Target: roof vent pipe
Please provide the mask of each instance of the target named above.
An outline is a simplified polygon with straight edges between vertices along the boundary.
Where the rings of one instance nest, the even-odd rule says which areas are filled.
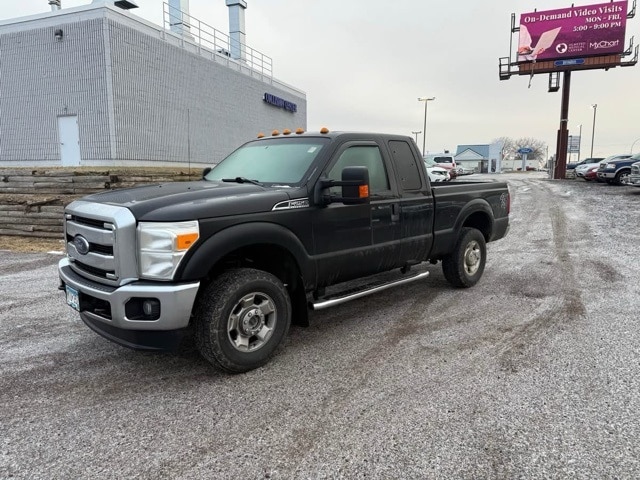
[[[244,0],[226,0],[226,4],[229,8],[229,16],[230,48],[231,58],[245,60],[246,55],[245,16],[245,10],[247,7],[247,2]]]
[[[49,0],[48,3],[50,6],[52,11],[60,10],[61,8],[61,0]]]
[[[169,12],[169,18],[170,30],[175,33],[182,35],[190,35],[190,28],[189,23],[191,18],[189,12],[189,0],[169,0],[168,4]]]

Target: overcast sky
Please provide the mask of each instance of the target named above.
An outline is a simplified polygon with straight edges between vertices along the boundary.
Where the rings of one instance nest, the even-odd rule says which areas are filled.
[[[555,152],[556,135],[560,120],[561,92],[547,93],[548,75],[535,75],[528,89],[529,78],[516,76],[504,82],[498,79],[498,58],[509,55],[510,21],[513,12],[518,20],[521,13],[571,7],[571,1],[495,0],[488,2],[471,1],[387,0],[247,0],[246,21],[247,44],[272,58],[274,77],[305,92],[307,96],[308,130],[315,130],[325,125],[332,130],[375,131],[410,135],[423,130],[424,104],[416,99],[421,96],[436,97],[428,106],[426,144],[429,151],[455,150],[458,144],[486,144],[499,137],[534,137],[547,143],[550,155]],[[577,72],[572,74],[569,116],[569,133],[577,136],[582,123],[582,159],[590,155],[594,111],[590,105],[597,104],[593,156],[600,156],[629,152],[634,141],[640,138],[640,66]],[[228,11],[224,0],[190,0],[191,15],[224,32],[228,32]],[[14,3],[2,0],[1,20],[51,11],[46,0],[23,0]],[[162,23],[162,0],[135,0],[139,6],[133,13],[157,24]],[[640,18],[636,17],[627,22],[627,42],[634,34],[640,44]],[[63,9],[88,4],[90,0],[63,0]],[[598,1],[575,2],[575,6],[602,3]],[[640,153],[640,139],[632,150]],[[420,133],[417,145],[423,145]]]

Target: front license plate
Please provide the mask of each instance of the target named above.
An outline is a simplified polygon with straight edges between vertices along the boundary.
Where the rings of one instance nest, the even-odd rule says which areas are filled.
[[[67,304],[74,309],[78,311],[80,311],[79,302],[79,295],[78,291],[72,288],[67,285],[66,288],[66,296]]]

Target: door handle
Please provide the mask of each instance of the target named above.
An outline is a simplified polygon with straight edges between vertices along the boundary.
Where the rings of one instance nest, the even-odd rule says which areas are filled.
[[[395,203],[394,203],[392,204],[391,205],[391,221],[394,222],[399,222],[400,218],[399,208],[399,204]]]

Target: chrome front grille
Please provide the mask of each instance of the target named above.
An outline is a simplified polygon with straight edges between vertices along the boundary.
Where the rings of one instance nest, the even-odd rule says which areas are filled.
[[[633,164],[631,168],[631,174],[634,175],[640,175],[640,166]]]
[[[65,210],[65,233],[67,245],[67,255],[71,261],[70,266],[77,274],[93,281],[109,285],[116,286],[131,282],[137,278],[137,267],[135,250],[136,240],[135,234],[136,222],[131,212],[125,208],[83,201],[76,201],[67,206]]]

